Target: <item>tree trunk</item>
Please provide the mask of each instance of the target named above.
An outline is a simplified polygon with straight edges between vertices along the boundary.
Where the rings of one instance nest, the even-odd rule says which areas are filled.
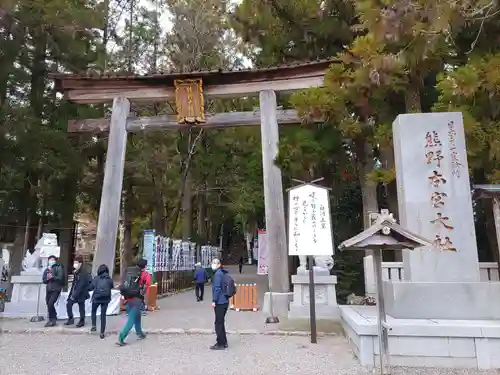
[[[123,242],[122,247],[120,253],[120,281],[123,283],[125,280],[126,275],[128,266],[131,264],[133,256],[132,249],[132,233],[133,215],[130,195],[129,190],[125,190],[123,196],[123,218],[122,216],[123,224],[123,236],[122,240]]]
[[[207,216],[206,203],[206,191],[200,191],[197,195],[198,208],[197,211],[197,230],[198,238],[200,243],[205,243],[207,240],[207,225],[206,220]],[[206,184],[204,184],[202,189],[206,190]]]

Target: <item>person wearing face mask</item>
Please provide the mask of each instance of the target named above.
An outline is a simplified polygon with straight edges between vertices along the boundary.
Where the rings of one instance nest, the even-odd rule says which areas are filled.
[[[83,262],[83,258],[80,256],[76,256],[74,260],[74,277],[67,301],[67,309],[68,319],[65,325],[69,326],[74,324],[73,309],[73,304],[78,303],[80,318],[76,326],[77,328],[85,326],[85,301],[90,297],[89,290],[89,285],[91,281],[90,275],[86,269],[82,268]]]
[[[42,281],[46,286],[46,301],[48,312],[48,321],[45,326],[48,327],[52,327],[56,325],[57,317],[57,313],[55,307],[57,301],[66,282],[66,276],[63,267],[57,261],[56,256],[52,255],[48,257],[48,267],[44,271],[42,277]]]
[[[213,298],[212,307],[214,308],[215,318],[215,322],[214,322],[217,339],[216,340],[216,344],[209,348],[213,350],[225,350],[228,346],[225,325],[225,316],[227,312],[229,304],[229,300],[235,293],[235,285],[233,279],[229,276],[228,271],[223,268],[219,259],[214,259],[212,262],[211,267],[214,272],[212,280],[212,292]]]

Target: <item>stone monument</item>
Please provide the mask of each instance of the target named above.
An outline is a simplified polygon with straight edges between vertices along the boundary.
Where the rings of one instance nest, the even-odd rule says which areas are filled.
[[[383,293],[388,319],[386,323],[391,364],[403,366],[499,369],[500,363],[497,354],[500,343],[498,331],[500,315],[500,282],[480,282],[478,257],[463,123],[461,113],[400,114],[393,124],[393,130],[400,225],[412,232],[432,241],[432,246],[424,247],[415,251],[403,250],[404,281],[392,280],[383,282]],[[348,341],[362,364],[368,366],[374,366],[380,354],[377,336],[377,309],[373,306],[340,306],[341,317]]]
[[[396,171],[398,191],[399,216],[401,225],[409,230],[434,241],[434,246],[441,250],[424,249],[417,252],[403,251],[405,282],[386,281],[385,286],[387,313],[396,318],[465,319],[500,319],[500,298],[491,298],[500,295],[500,283],[479,283],[479,268],[464,131],[461,113],[399,114],[393,125]]]
[[[52,233],[44,233],[36,245],[32,253],[28,250],[22,263],[22,270],[20,275],[16,276],[12,276],[11,281],[13,284],[13,289],[11,301],[5,305],[4,316],[29,317],[34,316],[37,312],[37,308],[38,298],[40,298],[40,312],[45,311],[45,303],[43,303],[45,294],[45,286],[42,282],[43,271],[47,266],[48,257],[52,255],[60,257],[60,248],[57,242],[57,236]]]

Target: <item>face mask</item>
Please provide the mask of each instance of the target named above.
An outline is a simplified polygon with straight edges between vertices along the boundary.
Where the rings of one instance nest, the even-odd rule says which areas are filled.
[[[78,270],[80,267],[81,266],[80,263],[74,263],[73,267],[74,267],[75,270]]]
[[[48,266],[51,267],[54,265],[55,265],[55,261],[52,260],[48,262]]]
[[[213,269],[214,271],[217,270],[218,266],[215,264],[211,264],[212,271]]]

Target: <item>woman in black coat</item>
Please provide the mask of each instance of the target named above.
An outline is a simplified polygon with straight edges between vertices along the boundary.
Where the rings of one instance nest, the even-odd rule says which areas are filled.
[[[113,282],[110,276],[108,267],[104,264],[98,267],[97,275],[93,280],[90,289],[93,290],[92,301],[92,309],[91,314],[92,326],[91,331],[96,332],[96,315],[98,307],[100,307],[101,322],[100,333],[101,340],[105,337],[106,315],[108,305],[111,301],[111,295],[113,287]]]
[[[83,327],[85,324],[85,301],[90,297],[89,292],[89,285],[91,281],[91,277],[88,271],[83,267],[83,258],[80,256],[76,256],[74,262],[74,277],[67,301],[67,311],[68,319],[65,325],[74,325],[73,306],[77,302],[79,309],[80,319],[76,326],[77,327]]]

